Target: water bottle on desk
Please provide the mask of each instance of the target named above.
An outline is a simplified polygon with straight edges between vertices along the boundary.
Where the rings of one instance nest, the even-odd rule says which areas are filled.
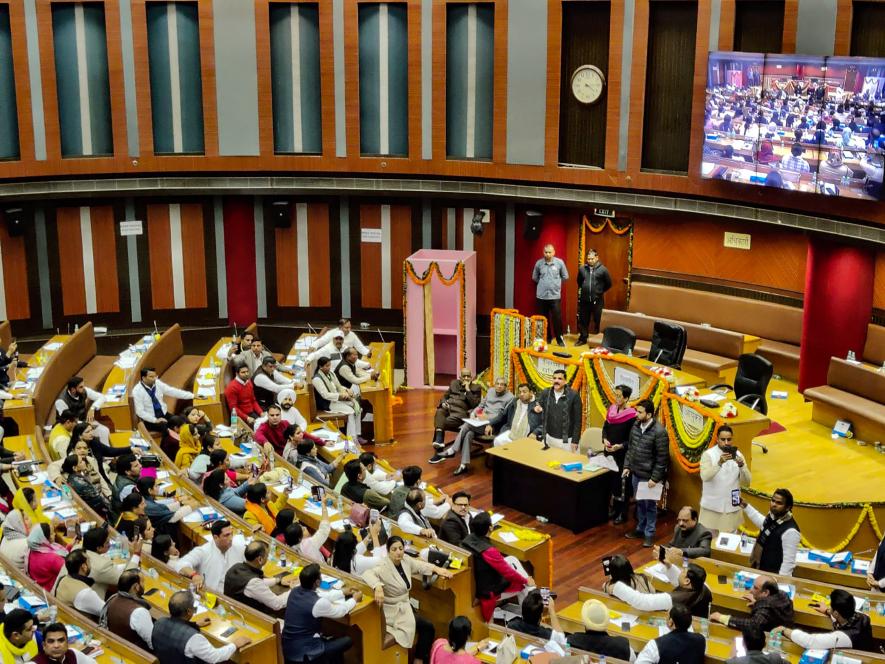
[[[230,424],[233,436],[236,437],[236,432],[238,428],[238,416],[236,410],[233,410],[231,413]]]

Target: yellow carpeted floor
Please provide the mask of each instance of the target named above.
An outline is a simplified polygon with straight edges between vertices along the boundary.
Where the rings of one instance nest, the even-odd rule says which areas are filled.
[[[780,486],[792,490],[795,500],[816,503],[855,502],[874,502],[885,501],[885,483],[881,479],[885,470],[885,455],[876,452],[871,441],[865,446],[860,446],[856,440],[831,439],[829,428],[811,421],[811,404],[804,402],[795,384],[782,380],[772,380],[768,393],[769,417],[787,430],[756,438],[769,449],[767,455],[757,446],[753,447],[751,488],[767,494]],[[770,398],[771,390],[788,391],[788,398],[784,400]]]

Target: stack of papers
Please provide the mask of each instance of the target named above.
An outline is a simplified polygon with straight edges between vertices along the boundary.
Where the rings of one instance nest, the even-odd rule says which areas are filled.
[[[59,349],[63,346],[63,342],[49,342],[42,347],[46,351],[53,352]]]
[[[61,520],[74,519],[78,518],[78,511],[70,507],[65,508],[58,509],[53,513]]]
[[[224,343],[219,349],[216,353],[216,357],[222,360],[226,360],[231,349],[231,343]]]
[[[312,500],[310,500],[305,503],[304,511],[310,514],[317,516],[322,516],[322,509],[320,505]],[[339,513],[337,509],[333,507],[327,506],[327,513],[329,517],[331,517]]]
[[[589,463],[584,466],[585,470],[592,472],[601,469],[607,469],[617,473],[618,469],[617,463],[613,457],[602,454],[599,455],[596,455],[590,458]]]
[[[295,486],[289,494],[289,500],[299,500],[310,496],[310,490],[303,486]]]
[[[645,569],[644,571],[651,576],[663,582],[669,583],[670,579],[667,574],[663,565],[659,562]]]
[[[41,375],[45,367],[37,367],[29,369],[26,373],[27,381],[36,381]]]
[[[123,351],[115,362],[115,365],[124,370],[132,369],[137,362],[138,358],[136,354],[130,351]]]
[[[495,525],[504,519],[504,515],[502,514],[496,513],[492,513],[490,517],[490,520],[493,527]]]
[[[520,540],[513,532],[502,530],[497,532],[497,533],[501,540],[507,543],[511,544]]]
[[[209,399],[214,398],[216,393],[214,385],[210,387],[199,386],[196,393],[196,398]]]
[[[633,614],[621,613],[614,611],[610,611],[610,622],[623,630],[626,623],[631,629],[638,621],[638,616]]]
[[[733,533],[720,533],[715,542],[715,548],[724,551],[737,551],[741,543],[741,539],[740,535]]]

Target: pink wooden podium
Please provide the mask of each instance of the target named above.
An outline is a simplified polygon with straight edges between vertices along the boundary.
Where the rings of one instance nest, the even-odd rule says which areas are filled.
[[[404,350],[406,366],[406,383],[413,387],[435,385],[435,375],[457,376],[464,366],[475,372],[476,310],[476,253],[471,251],[457,251],[421,249],[404,260]]]

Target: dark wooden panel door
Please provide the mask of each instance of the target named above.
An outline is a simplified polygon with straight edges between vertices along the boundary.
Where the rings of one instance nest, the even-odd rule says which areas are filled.
[[[885,57],[885,3],[872,1],[854,1],[852,15],[852,29],[850,55],[854,56],[877,57]]]
[[[734,50],[743,52],[780,53],[782,49],[782,44],[785,4],[784,0],[738,0],[735,5]]]
[[[691,113],[697,15],[697,1],[658,1],[650,2],[649,15],[648,49],[645,92],[641,167],[647,170],[685,173],[688,169],[691,126]]]
[[[571,90],[571,79],[574,72],[579,66],[587,64],[595,65],[608,77],[609,27],[611,4],[602,0],[592,0],[584,2],[563,2],[562,15],[561,82],[559,150],[559,161],[563,163],[603,167],[605,154],[607,89],[599,101],[592,105],[585,105],[575,99]]]

